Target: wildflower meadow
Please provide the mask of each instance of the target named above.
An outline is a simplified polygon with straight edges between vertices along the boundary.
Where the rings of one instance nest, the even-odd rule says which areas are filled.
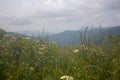
[[[108,36],[103,40],[101,44],[90,43],[89,45],[84,43],[81,44],[77,46],[61,46],[55,43],[51,42],[47,42],[46,40],[38,39],[34,39],[28,38],[24,36],[17,36],[3,35],[3,33],[1,37],[0,35],[0,80],[120,80],[120,36]]]

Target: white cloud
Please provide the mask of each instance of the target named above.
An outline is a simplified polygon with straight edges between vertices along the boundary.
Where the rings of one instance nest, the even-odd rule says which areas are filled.
[[[74,29],[74,26],[77,30],[81,25],[87,26],[86,25],[96,24],[94,25],[104,24],[108,26],[116,25],[120,25],[119,23],[120,21],[118,12],[119,14],[120,12],[120,1],[118,0],[96,0],[0,0],[0,27],[4,28],[8,30],[25,30],[23,29],[30,30],[37,30],[41,29],[38,27],[43,26],[45,26],[48,31],[55,31],[69,29]],[[117,17],[114,16],[118,13]],[[56,28],[60,27],[59,28],[59,29]]]

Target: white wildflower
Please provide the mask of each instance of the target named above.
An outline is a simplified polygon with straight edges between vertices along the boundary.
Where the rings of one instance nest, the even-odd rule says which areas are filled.
[[[32,67],[30,67],[30,70],[34,70],[34,68]]]
[[[38,54],[43,55],[44,53],[45,52],[39,51],[38,50]]]
[[[79,49],[77,49],[73,50],[74,53],[78,53],[79,51]]]
[[[71,76],[61,76],[60,79],[63,80],[73,80],[75,79]]]
[[[40,51],[44,51],[46,49],[44,47],[40,47],[39,49]]]
[[[46,46],[47,45],[43,44],[40,46],[46,48]]]

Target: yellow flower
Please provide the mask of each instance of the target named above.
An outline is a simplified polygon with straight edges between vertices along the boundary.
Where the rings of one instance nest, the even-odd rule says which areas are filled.
[[[61,76],[60,79],[63,80],[73,80],[75,79],[71,76]]]

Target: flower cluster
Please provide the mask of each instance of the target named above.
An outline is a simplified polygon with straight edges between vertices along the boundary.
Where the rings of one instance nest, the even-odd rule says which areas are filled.
[[[71,76],[61,76],[60,79],[63,80],[73,80],[75,79]]]
[[[78,53],[79,51],[79,49],[74,49],[73,51],[74,53]]]

